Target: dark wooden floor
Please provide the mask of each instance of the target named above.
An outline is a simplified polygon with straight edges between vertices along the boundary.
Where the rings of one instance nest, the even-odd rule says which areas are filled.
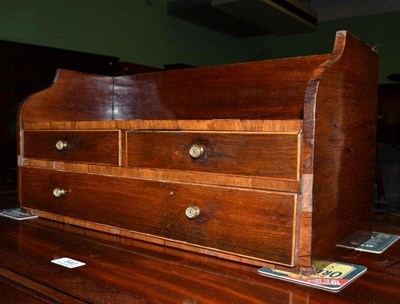
[[[337,294],[271,279],[257,275],[257,267],[248,266],[129,239],[39,219],[20,222],[0,217],[0,285],[1,303],[153,303],[345,303],[400,303],[400,241],[380,255],[347,250],[341,261],[364,265],[368,267],[367,273]],[[61,257],[68,257],[85,262],[86,266],[73,269],[68,269],[54,264],[49,261]],[[376,230],[400,234],[399,225],[376,223]]]

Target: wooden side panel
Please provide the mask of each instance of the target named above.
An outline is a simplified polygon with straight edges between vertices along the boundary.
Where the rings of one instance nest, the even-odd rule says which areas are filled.
[[[80,120],[84,121],[91,120],[109,120],[113,119],[113,109],[112,105],[113,87],[113,77],[93,75],[63,70],[59,70],[56,77],[55,82],[50,88],[35,94],[25,100],[20,109],[19,115],[19,119],[23,121],[75,121]]]
[[[187,243],[256,258],[286,265],[294,265],[293,252],[294,248],[295,210],[296,195],[261,191],[240,190],[222,187],[209,187],[186,184],[180,184],[113,177],[39,169],[22,168],[21,180],[23,189],[22,196],[22,206],[100,223]],[[193,219],[188,219],[185,215],[185,210],[190,206],[199,206],[201,215]],[[63,188],[67,192],[64,197],[55,198],[52,192],[55,187]]]
[[[357,230],[369,229],[372,215],[373,190],[375,161],[375,137],[377,110],[377,54],[368,46],[347,32],[338,32],[337,39],[331,65],[326,70],[319,81],[316,102],[314,161],[313,168],[314,175],[313,182],[313,214],[312,218],[313,234],[312,254],[314,259],[322,259],[334,256],[336,243]]]
[[[119,166],[119,131],[46,131],[24,131],[24,157],[29,158],[50,160],[71,162],[94,163],[114,165]],[[64,149],[60,151],[56,149],[56,143],[61,140],[68,145]]]
[[[266,118],[289,119],[301,119],[303,112],[304,95],[309,78],[314,68],[326,60],[330,55],[312,56],[238,64],[153,73],[149,74],[115,77],[115,119],[120,120],[145,119],[258,119]]]
[[[299,138],[298,134],[257,134],[213,132],[165,132],[143,131],[136,132],[130,131],[127,136],[128,148],[128,166],[193,171],[254,176],[263,176],[274,178],[297,180],[298,172],[298,144]],[[192,158],[188,152],[193,145],[203,148],[203,153],[197,158]]]

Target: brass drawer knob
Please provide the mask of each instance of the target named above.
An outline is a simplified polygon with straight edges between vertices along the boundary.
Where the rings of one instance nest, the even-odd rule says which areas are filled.
[[[54,197],[59,198],[63,197],[66,193],[66,190],[58,187],[56,187],[53,191],[53,193]]]
[[[57,141],[55,146],[58,151],[62,151],[67,149],[68,145],[66,141],[62,140],[59,140]]]
[[[185,210],[185,214],[187,218],[192,219],[193,219],[199,216],[200,212],[200,208],[196,206],[190,206]]]
[[[190,154],[191,158],[196,159],[200,157],[204,152],[204,151],[203,147],[197,144],[192,144],[189,150],[189,156]]]

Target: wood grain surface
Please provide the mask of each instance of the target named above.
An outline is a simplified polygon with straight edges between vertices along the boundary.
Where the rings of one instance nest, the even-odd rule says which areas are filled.
[[[296,196],[291,194],[244,190],[222,187],[214,187],[139,180],[87,174],[23,168],[21,174],[21,186],[24,190],[20,199],[24,207],[41,210],[60,215],[108,225],[160,237],[171,241],[175,240],[201,246],[286,265],[293,266],[295,257],[293,255],[295,239],[294,234],[296,215]],[[197,218],[189,219],[185,216],[185,209],[191,206],[198,206],[201,211]],[[57,187],[65,189],[66,195],[60,198],[53,197],[53,190]]]
[[[268,132],[301,132],[303,121],[299,119],[272,119],[268,120],[250,119],[210,119],[200,120],[196,119],[186,120],[145,120],[139,119],[137,120],[102,120],[96,121],[38,121],[32,122],[23,120],[21,124],[24,130],[76,130],[111,129],[134,130],[166,130],[209,131]]]
[[[134,75],[115,78],[115,94],[114,99],[115,119],[119,120],[140,119],[230,119],[234,118],[247,119],[302,119],[304,95],[309,77],[313,69],[327,59],[328,55],[299,57],[282,60],[274,60],[210,67],[189,69],[142,75]]]
[[[305,128],[304,136],[309,138],[308,132],[314,132],[313,166],[309,168],[305,165],[303,174],[313,172],[312,205],[312,234],[313,238],[312,251],[314,259],[322,259],[335,258],[335,244],[358,230],[370,230],[371,219],[372,215],[375,163],[377,108],[378,56],[371,48],[349,33],[339,31],[331,60],[322,67],[326,71],[315,71],[313,82],[318,82],[318,89],[314,99],[309,102],[314,103],[314,115],[307,118],[314,121],[314,131]]]
[[[24,139],[23,155],[28,158],[70,162],[91,163],[106,164],[118,166],[120,157],[120,140],[119,131],[54,131],[49,130],[45,131],[25,131],[23,135]],[[60,140],[67,143],[67,147],[63,151],[56,150],[56,143]]]
[[[173,119],[296,119],[302,119],[304,94],[308,80],[314,68],[328,59],[330,55],[319,55],[317,56],[298,57],[282,60],[268,60],[259,62],[160,72],[116,77],[92,76],[70,71],[59,71],[55,84],[48,89],[32,96],[26,100],[20,111],[20,120],[25,121],[54,121],[123,120],[148,119],[152,120]],[[61,97],[69,103],[63,109],[53,102]]]
[[[299,166],[298,162],[300,153],[298,149],[301,138],[298,134],[269,134],[212,132],[203,133],[193,132],[169,132],[139,131],[127,133],[127,165],[133,167],[138,167],[168,169],[188,171],[198,171],[239,175],[260,176],[274,178],[298,180],[299,174]],[[193,159],[188,152],[193,144],[203,148],[202,156]]]
[[[84,302],[58,291],[52,287],[51,287],[38,283],[34,280],[18,274],[4,267],[0,267],[0,287],[1,301],[4,303],[29,303],[33,304],[40,303],[74,303],[78,304]],[[7,254],[4,254],[3,258],[5,258]]]
[[[32,159],[22,159],[21,165],[29,167],[47,168],[51,169],[60,170],[110,175],[132,178],[139,178],[149,180],[156,180],[180,182],[193,183],[205,185],[212,185],[229,186],[243,188],[271,190],[296,193],[300,191],[300,181],[274,179],[259,177],[254,177],[220,174],[201,172],[189,172],[169,170],[138,168],[121,167],[76,163],[63,162]]]
[[[40,219],[22,222],[0,217],[0,269],[7,270],[0,273],[0,279],[17,277],[24,278],[20,286],[36,295],[43,303],[88,303],[264,303],[321,303],[325,304],[350,303],[374,303],[397,304],[400,297],[400,241],[382,254],[378,255],[348,250],[339,259],[343,262],[365,265],[369,268],[366,273],[339,293],[333,293],[259,276],[255,267],[140,241]],[[49,262],[56,257],[68,257],[85,262],[86,266],[74,269],[67,269]],[[19,298],[26,304],[30,298],[18,288],[8,294],[8,303],[16,303]],[[400,226],[391,226],[386,223],[373,227],[377,231],[400,234]],[[39,284],[53,290],[53,294],[63,293],[71,301],[63,301],[55,296],[37,289]]]
[[[109,120],[113,119],[113,114],[112,110],[113,104],[113,77],[96,75],[88,75],[84,73],[76,72],[65,70],[58,70],[55,81],[51,87],[45,90],[28,97],[20,107],[18,116],[20,121],[47,121],[94,120]],[[61,105],[54,101],[60,99],[68,101]]]

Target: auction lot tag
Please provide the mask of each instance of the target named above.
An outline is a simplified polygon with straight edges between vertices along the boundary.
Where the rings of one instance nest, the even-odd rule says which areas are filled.
[[[9,209],[4,209],[0,210],[0,215],[6,217],[11,218],[17,220],[21,220],[34,219],[39,217],[36,215],[32,215],[28,213],[22,211],[21,208],[13,208]]]
[[[312,275],[303,275],[295,273],[263,267],[258,270],[259,274],[270,277],[286,281],[334,292],[338,292],[348,285],[357,278],[366,272],[367,268],[365,266],[335,262],[334,263],[317,261],[313,263],[316,273]]]
[[[399,235],[383,233],[379,232],[361,232],[356,233],[337,244],[336,246],[341,247],[353,249],[358,251],[362,251],[379,254],[384,252],[388,248],[400,239]]]
[[[53,263],[69,268],[74,268],[86,265],[85,263],[69,258],[65,257],[57,259],[50,261]]]

